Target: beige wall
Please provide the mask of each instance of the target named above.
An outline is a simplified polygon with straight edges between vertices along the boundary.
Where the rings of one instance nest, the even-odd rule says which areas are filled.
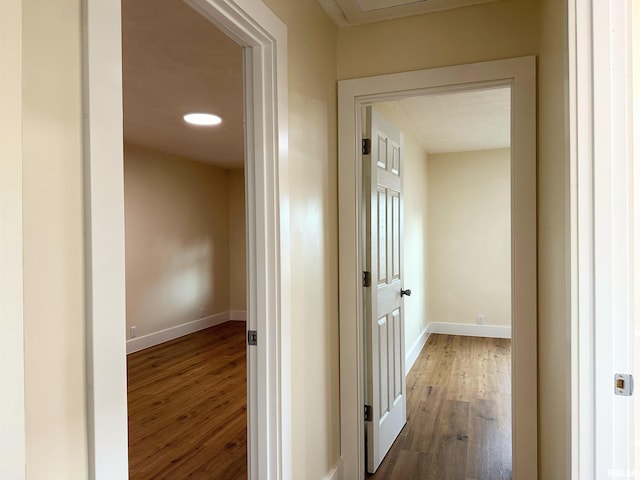
[[[498,59],[534,54],[538,52],[539,1],[535,0],[510,0],[487,3],[480,5],[377,23],[340,29],[338,35],[338,79],[351,78]]]
[[[231,287],[230,274],[232,260],[236,269],[244,270],[244,249],[244,202],[237,202],[237,198],[244,198],[243,170],[231,171],[206,164],[131,145],[124,146],[127,322],[127,338],[131,326],[136,326],[138,337],[230,310]],[[243,277],[234,281],[235,297],[243,298]],[[230,209],[232,196],[236,203],[233,214]],[[231,236],[237,244],[231,249]]]
[[[567,88],[568,82],[567,61],[566,2],[554,0],[541,0],[540,47],[538,66],[538,307],[539,429],[540,467],[539,478],[569,478],[570,462],[570,384],[566,381],[570,376],[570,268],[569,237],[570,219],[568,210],[569,194],[568,170],[569,166],[567,116]]]
[[[430,322],[461,323],[476,324],[476,315],[483,314],[487,325],[511,326],[510,197],[510,149],[432,154],[428,155],[428,246],[429,268],[428,273]]]
[[[315,0],[267,0],[266,2],[287,26],[289,71],[289,135],[292,307],[292,369],[293,479],[324,479],[338,461],[340,452],[338,274],[337,225],[338,221],[337,190],[337,102],[336,79],[336,28]]]
[[[382,102],[374,105],[403,132],[403,161],[404,169],[403,178],[404,204],[403,273],[403,286],[412,290],[412,295],[405,298],[405,352],[409,352],[426,326],[429,317],[428,310],[428,284],[427,280],[428,266],[428,224],[427,213],[428,209],[427,188],[427,157],[418,141],[411,127],[392,102]]]
[[[246,230],[244,172],[241,168],[228,171],[229,186],[228,191],[229,215],[229,311],[246,311]]]
[[[82,149],[80,1],[41,2],[24,0],[23,5],[23,177],[25,380],[26,436],[26,470],[28,479],[81,479],[87,476],[87,429],[85,387],[84,269]]]
[[[20,1],[0,1],[0,109],[2,113],[0,117],[0,422],[2,433],[0,437],[0,478],[20,479],[24,474],[25,450],[24,386],[23,285],[22,277],[23,263],[22,208],[22,49],[22,7]]]

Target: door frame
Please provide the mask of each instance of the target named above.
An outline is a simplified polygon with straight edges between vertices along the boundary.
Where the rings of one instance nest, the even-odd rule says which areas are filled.
[[[386,101],[409,96],[503,86],[511,86],[511,140],[512,312],[512,419],[513,448],[512,457],[514,478],[518,480],[537,479],[538,464],[537,435],[537,312],[536,163],[536,57],[530,56],[493,61],[353,79],[340,81],[338,87],[339,175],[340,327],[340,368],[341,454],[344,459],[344,478],[364,479],[363,352],[363,315],[361,222],[362,166],[359,144],[361,128],[360,112],[362,106],[378,101]]]
[[[628,478],[633,476],[635,448],[634,397],[614,396],[614,373],[635,373],[635,319],[638,315],[640,262],[635,245],[640,234],[640,166],[637,145],[634,150],[633,126],[631,43],[632,20],[631,1],[594,0],[589,2],[570,0],[568,4],[569,142],[571,226],[571,439],[572,447],[571,470],[573,479]]]
[[[287,27],[259,0],[187,0],[189,4],[244,48],[245,134],[245,175],[247,235],[248,327],[258,331],[258,347],[248,347],[248,479],[290,479],[292,475],[291,440],[291,370],[288,176]],[[87,332],[86,343],[89,478],[107,480],[128,478],[127,397],[126,386],[124,203],[123,177],[121,19],[120,0],[83,0],[83,89],[86,262],[85,288]]]

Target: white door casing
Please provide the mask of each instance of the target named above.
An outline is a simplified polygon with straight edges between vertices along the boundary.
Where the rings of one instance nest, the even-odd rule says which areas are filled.
[[[401,295],[402,283],[402,178],[404,167],[402,163],[402,133],[371,105],[364,109],[366,137],[370,140],[370,154],[363,156],[365,187],[366,222],[365,255],[366,268],[370,273],[370,286],[365,287],[367,374],[366,402],[371,406],[371,420],[366,422],[367,434],[367,468],[370,473],[375,472],[406,423],[406,389],[404,339],[404,301]]]
[[[258,346],[248,348],[248,387],[249,479],[292,479],[291,439],[289,218],[288,201],[287,35],[285,25],[259,0],[188,0],[191,5],[244,48],[245,83],[246,149],[245,171],[247,228],[248,327],[258,331]],[[120,0],[83,0],[84,125],[87,337],[87,396],[89,475],[91,479],[122,480],[128,478],[126,371],[125,358],[124,216],[122,140],[121,27]]]
[[[614,395],[614,373],[634,373],[634,304],[637,293],[637,250],[638,192],[638,164],[634,165],[632,143],[631,30],[631,1],[595,0],[587,3],[574,0],[569,2],[569,113],[571,178],[572,340],[572,479],[634,478],[634,398]]]
[[[360,116],[361,108],[377,101],[391,100],[409,96],[507,86],[511,88],[511,173],[512,348],[512,393],[513,475],[516,480],[538,479],[537,440],[537,269],[536,244],[536,57],[522,57],[340,81],[338,88],[339,173],[340,329],[341,450],[344,463],[344,478],[364,479],[364,420],[362,410],[364,402],[364,300],[361,287],[362,257],[362,213],[360,206],[362,195],[362,169],[359,139],[362,128]]]

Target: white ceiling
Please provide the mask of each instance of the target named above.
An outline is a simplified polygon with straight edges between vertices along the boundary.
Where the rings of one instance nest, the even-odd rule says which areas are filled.
[[[242,48],[217,29],[207,20],[180,0],[122,0],[124,138],[127,142],[227,168],[242,168],[244,159],[243,108],[243,69]],[[214,113],[222,117],[222,124],[214,127],[198,127],[187,125],[182,118],[183,114],[194,111]]]
[[[411,127],[412,132],[427,153],[440,153],[505,148],[510,147],[510,88],[500,88],[499,89],[479,90],[457,93],[410,97],[388,103],[393,106]]]
[[[447,10],[465,6],[489,2],[498,0],[317,0],[338,26],[345,26],[380,21],[436,11]]]

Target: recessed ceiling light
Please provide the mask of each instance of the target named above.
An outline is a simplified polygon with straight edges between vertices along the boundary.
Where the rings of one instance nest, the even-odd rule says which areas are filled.
[[[207,113],[190,113],[183,116],[186,122],[190,124],[202,126],[211,126],[220,124],[222,120],[219,116]]]

